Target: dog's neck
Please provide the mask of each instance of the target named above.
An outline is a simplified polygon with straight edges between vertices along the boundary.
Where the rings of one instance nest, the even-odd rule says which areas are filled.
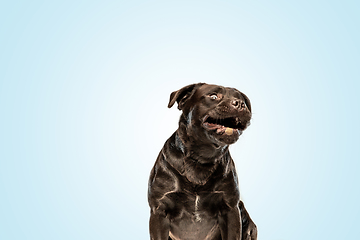
[[[204,185],[220,164],[227,164],[222,161],[224,154],[228,154],[228,146],[220,146],[220,147],[210,143],[201,141],[195,137],[192,137],[193,134],[188,134],[189,129],[186,129],[185,125],[180,124],[179,129],[175,132],[173,141],[173,145],[181,152],[182,157],[177,159],[177,161],[170,163],[174,167],[191,182],[198,185]]]
[[[185,157],[191,159],[195,162],[202,164],[214,164],[219,161],[222,157],[228,150],[228,145],[224,145],[220,146],[214,143],[210,142],[203,142],[204,137],[199,136],[195,133],[189,134],[189,131],[193,131],[193,129],[189,128],[184,124],[180,123],[179,128],[176,133],[176,146],[183,152]]]

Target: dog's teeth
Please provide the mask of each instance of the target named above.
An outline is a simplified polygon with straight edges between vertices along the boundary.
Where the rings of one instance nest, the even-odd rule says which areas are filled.
[[[234,130],[235,129],[227,127],[225,131],[226,134],[228,135],[232,135]]]

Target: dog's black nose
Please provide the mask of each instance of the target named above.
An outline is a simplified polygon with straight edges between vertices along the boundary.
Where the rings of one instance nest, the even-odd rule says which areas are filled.
[[[239,110],[241,110],[245,109],[246,105],[243,101],[236,99],[235,99],[231,101],[232,106],[236,107],[234,108],[239,108]]]

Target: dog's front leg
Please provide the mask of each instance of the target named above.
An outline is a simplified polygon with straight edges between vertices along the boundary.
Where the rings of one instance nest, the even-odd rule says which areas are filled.
[[[257,228],[255,224],[250,217],[249,214],[245,208],[244,203],[241,201],[240,200],[239,207],[241,213],[242,229],[242,240],[257,240]]]
[[[153,240],[168,240],[169,238],[170,222],[168,218],[166,217],[165,213],[161,213],[161,212],[156,211],[153,213],[152,211],[150,218],[150,239]]]
[[[237,205],[236,207],[232,208],[228,211],[224,213],[220,214],[219,219],[220,233],[221,231],[222,240],[240,240],[241,238],[241,220],[240,211]]]

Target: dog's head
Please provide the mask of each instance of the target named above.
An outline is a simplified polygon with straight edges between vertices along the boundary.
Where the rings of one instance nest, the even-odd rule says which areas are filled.
[[[176,101],[178,103],[178,107],[183,113],[180,119],[180,127],[184,125],[187,135],[192,136],[197,136],[203,143],[210,143],[221,146],[228,145],[236,142],[244,130],[249,126],[251,117],[251,106],[249,98],[244,94],[234,88],[230,88],[216,85],[211,85],[203,83],[199,83],[186,86],[177,91],[171,93],[168,108],[172,107]]]

